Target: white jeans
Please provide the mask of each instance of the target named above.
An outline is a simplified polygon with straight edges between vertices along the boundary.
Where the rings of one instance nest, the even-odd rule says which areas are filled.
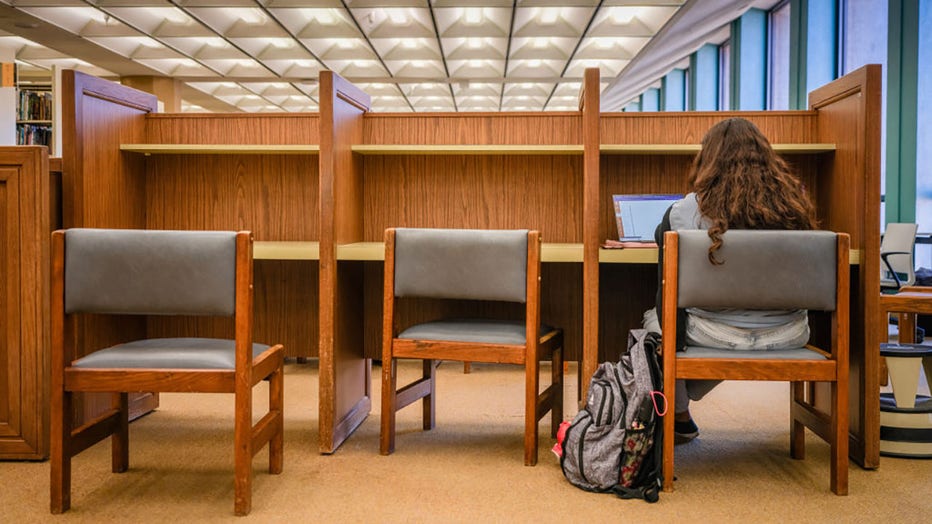
[[[687,412],[691,400],[699,400],[703,397],[722,381],[712,380],[677,380],[676,385],[674,413],[681,413]],[[655,308],[650,308],[644,313],[643,320],[643,327],[649,331],[662,334],[659,322]]]

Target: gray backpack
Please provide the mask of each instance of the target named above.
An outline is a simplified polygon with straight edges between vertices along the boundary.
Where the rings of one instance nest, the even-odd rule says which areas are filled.
[[[666,402],[662,394],[663,383],[657,353],[660,340],[658,335],[642,329],[630,330],[628,341],[628,350],[617,363],[608,362],[600,364],[591,380],[586,404],[565,430],[562,442],[561,468],[567,479],[576,486],[589,491],[602,492],[613,492],[621,498],[641,498],[650,502],[658,501],[661,482],[662,423],[660,418],[666,411]]]

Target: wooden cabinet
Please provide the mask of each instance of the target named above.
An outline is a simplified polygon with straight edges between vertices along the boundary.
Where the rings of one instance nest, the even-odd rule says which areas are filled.
[[[48,423],[49,417],[49,293],[50,183],[47,148],[39,146],[0,147],[0,459],[45,459],[49,451]]]

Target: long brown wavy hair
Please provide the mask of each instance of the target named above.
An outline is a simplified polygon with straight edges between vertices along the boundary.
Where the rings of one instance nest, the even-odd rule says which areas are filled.
[[[799,230],[814,229],[818,226],[814,208],[801,182],[792,172],[786,162],[775,153],[768,140],[753,123],[743,118],[729,118],[714,125],[703,138],[701,151],[695,158],[688,177],[689,186],[696,192],[700,213],[711,222],[708,233],[712,241],[708,254],[710,262],[717,265],[723,263],[715,258],[715,252],[722,246],[722,234],[729,229],[782,229]]]

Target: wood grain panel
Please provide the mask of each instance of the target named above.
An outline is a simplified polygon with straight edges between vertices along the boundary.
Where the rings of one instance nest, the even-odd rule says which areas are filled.
[[[599,297],[600,280],[599,261],[599,248],[602,238],[599,232],[599,219],[601,203],[599,197],[601,174],[600,147],[602,142],[600,124],[600,82],[598,69],[590,68],[585,71],[580,107],[582,114],[582,127],[584,143],[583,225],[583,316],[584,320],[583,335],[583,352],[580,364],[578,399],[587,398],[590,379],[595,372],[599,362],[598,354],[600,332],[599,325],[600,310]]]
[[[146,194],[147,228],[152,229],[204,229],[251,230],[256,241],[318,241],[319,220],[318,207],[318,165],[316,156],[270,155],[159,155],[146,158]]]
[[[600,116],[601,138],[603,144],[699,144],[709,128],[719,121],[731,117],[743,117],[754,122],[772,143],[807,143],[820,142],[815,138],[818,124],[816,111],[794,111],[740,112],[729,111],[715,112],[691,112],[626,113],[605,113]]]
[[[329,71],[320,74],[320,201],[321,229],[320,233],[319,370],[319,452],[333,453],[367,416],[371,408],[371,361],[365,358],[361,325],[363,316],[362,276],[360,263],[337,263],[336,244],[361,241],[363,217],[362,164],[351,151],[351,146],[362,139],[363,115],[369,105],[369,97],[339,76]]]
[[[147,117],[145,139],[139,142],[158,144],[281,144],[312,145],[319,144],[319,116],[315,113],[207,114],[187,114],[169,113],[167,114],[151,114]],[[131,143],[128,139],[123,143]]]
[[[418,156],[365,156],[365,186],[364,193],[365,241],[381,241],[386,227],[490,228],[495,229],[525,228],[540,230],[544,242],[582,243],[582,158],[565,156],[517,157],[506,155],[477,156],[467,155],[439,156],[422,155]]]
[[[533,144],[544,145],[582,144],[582,131],[579,121],[579,113],[444,113],[414,114],[370,113],[365,115],[363,144],[451,144],[474,145],[490,144],[509,145]]]
[[[156,96],[72,70],[62,71],[62,219],[63,227],[145,228],[145,182],[143,157],[136,155],[122,155],[118,144],[143,142],[145,130],[145,114],[156,110]],[[79,318],[76,339],[77,356],[83,356],[93,350],[140,338],[145,335],[145,319],[130,320],[101,316]],[[79,395],[75,403],[78,422],[91,419],[110,407],[109,395]],[[142,413],[157,405],[156,397],[148,397],[153,402],[141,405]],[[135,411],[130,414],[137,417],[141,412]]]
[[[49,451],[49,314],[50,310],[49,293],[50,180],[46,147],[38,146],[0,147],[0,459],[45,459]]]
[[[652,264],[602,264],[600,268],[599,311],[599,347],[598,362],[617,360],[627,349],[628,330],[641,328],[644,311],[655,306],[658,276],[656,263]]]
[[[820,180],[819,207],[826,210],[824,217],[828,228],[850,233],[852,249],[858,249],[862,254],[857,274],[852,274],[853,287],[850,325],[850,409],[851,457],[865,468],[879,467],[879,344],[887,338],[887,325],[880,323],[879,289],[880,269],[880,149],[882,72],[880,65],[867,65],[811,93],[808,104],[819,113],[818,140],[836,142],[837,149],[832,161],[825,166],[829,176]]]

